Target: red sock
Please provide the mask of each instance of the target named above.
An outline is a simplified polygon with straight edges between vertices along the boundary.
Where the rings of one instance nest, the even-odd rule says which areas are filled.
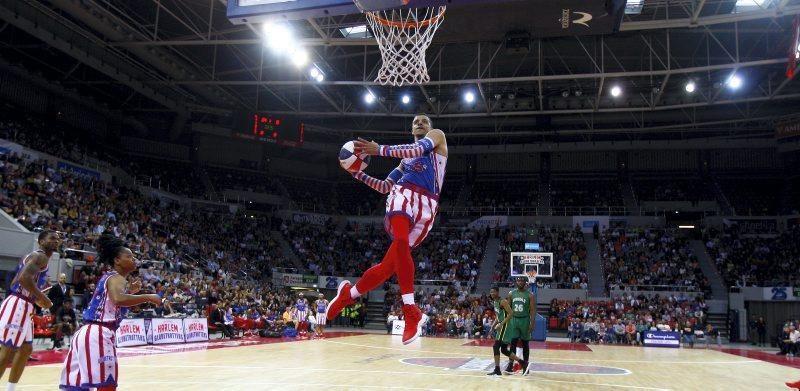
[[[408,247],[409,221],[407,217],[403,215],[395,215],[390,218],[390,222],[392,229],[393,241],[386,253],[382,261],[377,265],[373,266],[364,273],[362,277],[356,284],[356,289],[363,295],[381,285],[395,273],[398,257],[398,248],[405,247],[410,261],[410,251]],[[412,273],[411,271],[412,279],[411,283],[413,292],[413,261],[411,261]]]
[[[413,283],[415,268],[411,254],[409,240],[409,235],[410,225],[407,216],[401,215],[394,215],[390,220],[392,229],[393,239],[393,243],[389,250],[392,254],[401,294],[413,293]]]

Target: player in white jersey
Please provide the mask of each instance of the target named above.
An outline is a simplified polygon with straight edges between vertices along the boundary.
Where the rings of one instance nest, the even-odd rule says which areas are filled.
[[[316,307],[317,315],[317,327],[316,334],[320,337],[324,337],[324,327],[326,324],[327,318],[327,314],[328,302],[325,298],[323,293],[319,293],[318,298],[315,303]]]
[[[115,391],[118,383],[118,366],[115,343],[115,331],[127,312],[127,307],[148,303],[156,305],[162,304],[161,298],[154,294],[136,295],[141,288],[141,281],[137,280],[128,286],[126,277],[138,267],[130,249],[120,240],[110,235],[105,234],[97,240],[98,261],[111,265],[113,270],[106,273],[101,279],[83,315],[83,325],[73,336],[60,378],[60,388],[67,390],[88,390],[95,387],[99,391]]]
[[[53,253],[58,249],[61,241],[59,234],[53,231],[42,231],[38,236],[38,242],[40,249],[29,254],[19,262],[7,296],[0,306],[0,355],[0,379],[10,362],[12,366],[9,376],[8,389],[14,391],[32,351],[34,304],[44,309],[50,308],[52,303],[42,290],[47,283],[48,262]]]

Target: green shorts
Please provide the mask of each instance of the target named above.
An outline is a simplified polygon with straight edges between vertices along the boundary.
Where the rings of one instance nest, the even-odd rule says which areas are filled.
[[[510,343],[514,339],[519,339],[524,341],[528,341],[531,339],[530,320],[529,318],[516,318],[512,317],[503,330],[503,343]]]

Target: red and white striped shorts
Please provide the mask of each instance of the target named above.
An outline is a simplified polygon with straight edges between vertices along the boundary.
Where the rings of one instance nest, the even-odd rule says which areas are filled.
[[[72,338],[71,345],[61,372],[60,388],[68,390],[86,389],[100,387],[116,387],[118,378],[118,364],[115,343],[115,332],[110,328],[97,324],[86,324],[79,329]]]
[[[317,313],[316,317],[317,323],[318,325],[322,326],[326,325],[326,320],[327,320],[325,312],[319,312],[321,313]]]
[[[402,214],[407,216],[410,222],[409,241],[411,248],[414,248],[421,244],[431,229],[438,209],[438,196],[432,194],[424,189],[408,184],[403,184],[393,186],[387,198],[386,205],[386,213],[384,221],[384,225],[385,229],[390,236],[394,237],[391,229],[390,218],[395,215]]]
[[[21,347],[23,343],[31,343],[33,339],[33,316],[35,309],[33,303],[16,295],[9,295],[0,306],[0,335],[2,338],[1,343],[7,347],[16,348]]]

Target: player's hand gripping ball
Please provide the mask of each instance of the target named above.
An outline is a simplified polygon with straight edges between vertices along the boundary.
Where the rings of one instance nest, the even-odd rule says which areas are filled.
[[[362,171],[367,168],[370,161],[370,156],[364,153],[357,152],[353,141],[349,141],[343,145],[339,153],[339,161],[342,168],[351,173]]]

